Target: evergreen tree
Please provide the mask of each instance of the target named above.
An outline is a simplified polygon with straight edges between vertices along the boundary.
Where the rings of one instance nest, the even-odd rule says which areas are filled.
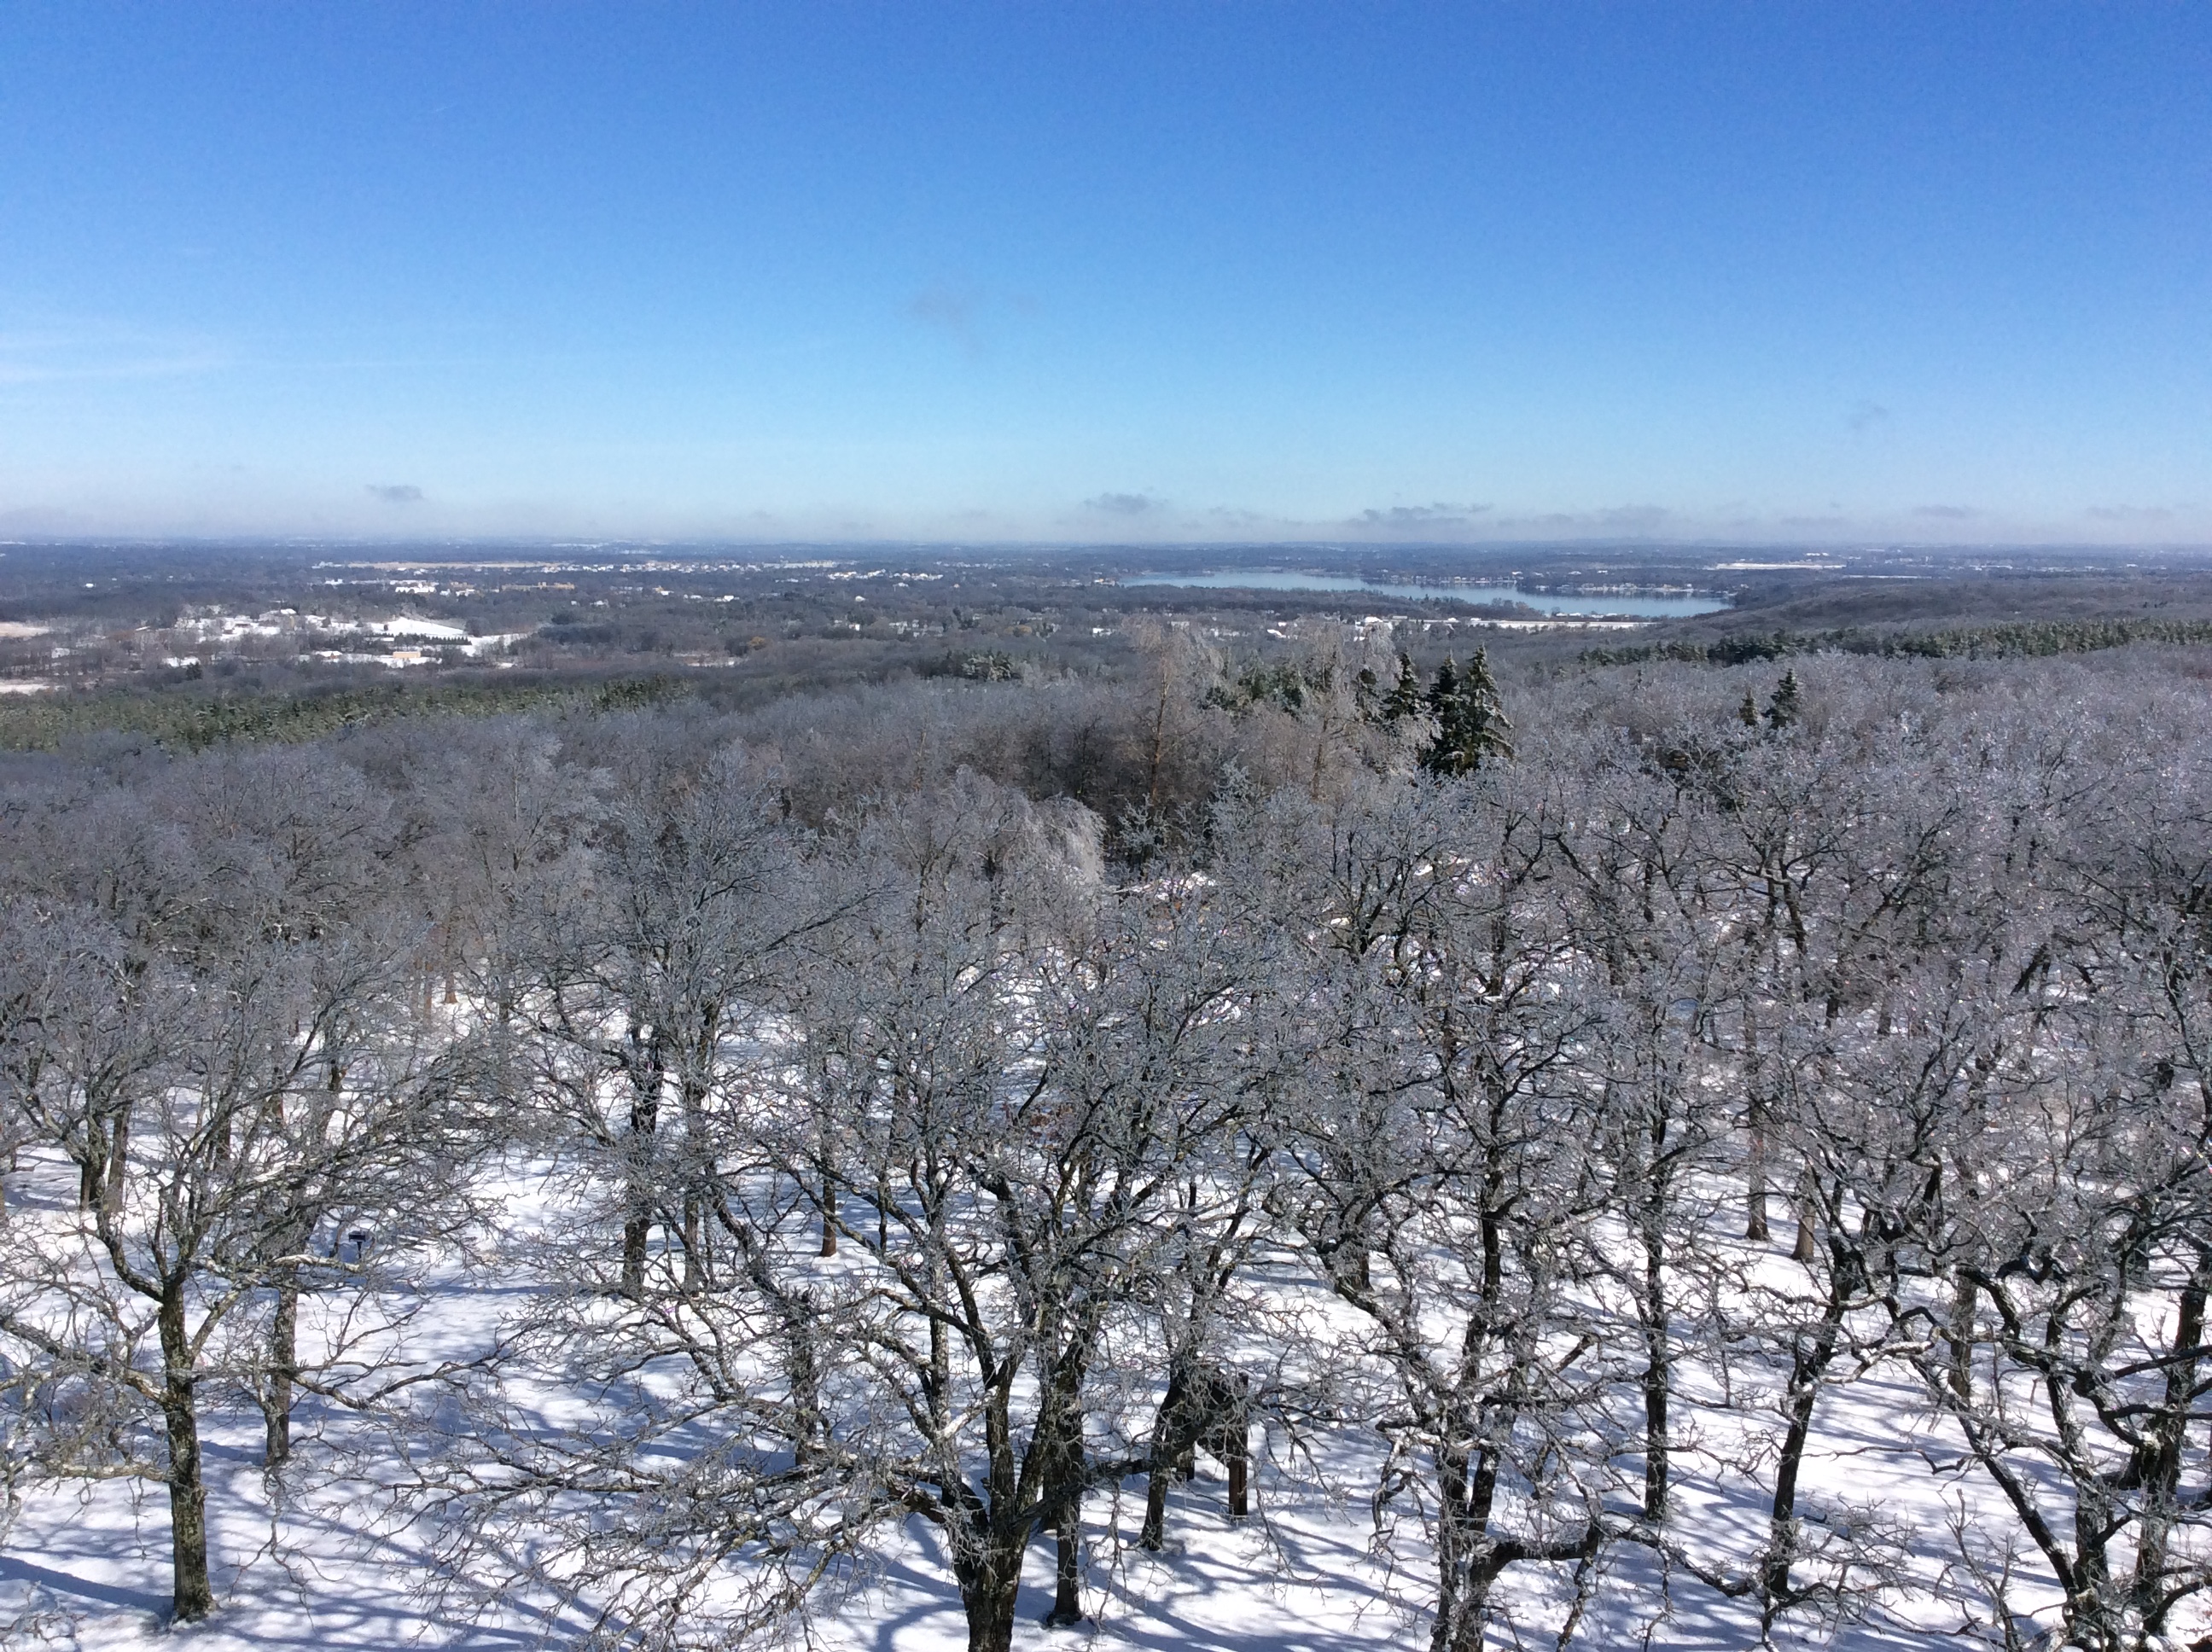
[[[1510,722],[1504,712],[1501,696],[1487,666],[1486,650],[1478,650],[1462,677],[1449,659],[1439,670],[1437,687],[1431,691],[1430,704],[1440,724],[1437,738],[1423,756],[1424,766],[1437,774],[1463,774],[1479,769],[1486,760],[1511,757]]]
[[[1419,676],[1408,655],[1401,651],[1397,681],[1382,704],[1382,716],[1393,722],[1419,714],[1422,708],[1423,696]]]
[[[1777,687],[1765,714],[1766,721],[1771,729],[1779,730],[1795,725],[1801,714],[1799,690],[1793,670],[1785,672]]]
[[[1738,713],[1739,720],[1747,727],[1756,729],[1760,724],[1760,716],[1753,691],[1747,687]]]
[[[1514,755],[1510,741],[1511,725],[1503,708],[1502,695],[1488,668],[1486,649],[1478,649],[1460,686],[1463,747],[1473,755],[1468,768],[1479,767],[1484,758],[1510,759]]]
[[[1449,656],[1439,666],[1435,678],[1427,694],[1427,706],[1430,713],[1442,726],[1449,726],[1458,693],[1456,665],[1453,659]]]

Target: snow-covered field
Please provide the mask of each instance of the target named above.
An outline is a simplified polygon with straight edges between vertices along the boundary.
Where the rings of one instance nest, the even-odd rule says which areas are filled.
[[[438,1590],[437,1528],[397,1498],[425,1441],[398,1443],[346,1412],[303,1403],[296,1459],[278,1481],[261,1467],[262,1416],[247,1403],[211,1406],[203,1426],[218,1613],[201,1625],[167,1628],[169,1518],[161,1487],[122,1479],[28,1488],[0,1552],[0,1620],[9,1645],[101,1649],[179,1639],[204,1649],[426,1647],[503,1649],[579,1644],[590,1631],[582,1611],[554,1600],[482,1599]],[[1145,1504],[1142,1477],[1092,1494],[1085,1506],[1085,1625],[1052,1630],[1041,1623],[1053,1601],[1053,1544],[1042,1532],[1030,1550],[1018,1643],[1330,1652],[1426,1643],[1434,1575],[1425,1543],[1410,1519],[1376,1524],[1372,1503],[1380,1442],[1351,1430],[1297,1442],[1273,1427],[1256,1451],[1253,1514],[1231,1521],[1220,1465],[1201,1455],[1196,1478],[1170,1495],[1167,1548],[1150,1554],[1135,1541]],[[2002,1643],[1981,1594],[1961,1575],[1957,1533],[1963,1510],[1984,1535],[2005,1530],[2007,1515],[1907,1381],[1873,1370],[1824,1394],[1805,1475],[1809,1519],[1837,1527],[1878,1521],[1894,1540],[1895,1575],[1843,1620],[1806,1607],[1771,1627],[1773,1646],[1864,1649]],[[1506,1573],[1492,1646],[1645,1647],[1688,1652],[1760,1644],[1759,1612],[1623,1543],[1605,1551],[1578,1612],[1572,1567],[1516,1567]],[[1754,1470],[1772,1407],[1746,1403],[1761,1373],[1732,1369],[1728,1389],[1686,1380],[1679,1403],[1676,1516],[1716,1559],[1742,1567],[1764,1538],[1767,1485]],[[939,1534],[914,1518],[867,1570],[825,1596],[795,1636],[856,1652],[933,1652],[966,1645],[966,1626]],[[481,1353],[535,1286],[529,1260],[550,1199],[534,1179],[507,1183],[508,1220],[489,1264],[427,1272],[404,1332],[409,1357],[424,1364]],[[15,1187],[17,1221],[70,1222],[66,1167],[30,1160]],[[2015,1558],[2015,1605],[2045,1608],[2017,1627],[2029,1643],[2050,1625],[2057,1598],[2047,1576]],[[539,1403],[581,1416],[589,1400],[549,1387]],[[1792,1268],[1778,1246],[1759,1266],[1778,1276]]]
[[[1409,1543],[1391,1560],[1375,1554],[1357,1454],[1347,1453],[1331,1482],[1261,1468],[1251,1519],[1230,1524],[1218,1468],[1201,1463],[1200,1477],[1170,1498],[1170,1548],[1157,1557],[1135,1546],[1143,1485],[1091,1498],[1086,1509],[1088,1624],[1069,1631],[1041,1626],[1053,1598],[1052,1548],[1042,1540],[1030,1551],[1019,1638],[1034,1644],[1246,1648],[1314,1652],[1425,1642],[1425,1552]],[[258,1466],[259,1418],[210,1431],[210,1523],[222,1607],[210,1621],[181,1633],[207,1649],[380,1647],[513,1648],[571,1644],[584,1625],[556,1613],[492,1610],[477,1618],[429,1608],[418,1594],[434,1570],[422,1534],[380,1529],[377,1489],[344,1480],[312,1489],[281,1511]],[[131,1645],[165,1637],[168,1524],[160,1491],[110,1483],[89,1492],[46,1491],[29,1498],[0,1562],[1,1608],[23,1644],[94,1648]],[[1893,1389],[1855,1395],[1850,1424],[1831,1420],[1829,1449],[1815,1454],[1814,1485],[1835,1497],[1878,1501],[1887,1515],[1921,1521],[1925,1576],[1933,1584],[1948,1562],[1947,1498],[1971,1491],[1930,1472],[1882,1402],[1909,1403]],[[885,1652],[928,1652],[965,1646],[965,1624],[936,1534],[915,1520],[875,1580],[833,1606],[814,1626],[826,1644]],[[1617,1554],[1603,1606],[1587,1613],[1571,1645],[1727,1649],[1758,1643],[1757,1609],[1678,1577],[1670,1590],[1644,1555]],[[1973,1614],[1937,1587],[1919,1599],[1896,1598],[1863,1624],[1784,1623],[1772,1637],[1776,1646],[1917,1647],[1958,1644]],[[1540,1592],[1516,1579],[1522,1643],[1553,1645],[1572,1590],[1565,1576]],[[1755,1534],[1759,1512],[1741,1487],[1711,1479],[1682,1486],[1685,1504],[1734,1512]],[[1498,1625],[1492,1641],[1514,1645],[1511,1625]]]

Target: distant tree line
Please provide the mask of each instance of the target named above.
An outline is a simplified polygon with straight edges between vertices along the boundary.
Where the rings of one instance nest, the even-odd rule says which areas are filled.
[[[2051,619],[1942,629],[1847,627],[1814,632],[1738,633],[1710,641],[1682,640],[1582,650],[1580,659],[1587,665],[1613,665],[1657,661],[1730,666],[1825,652],[1889,658],[1989,659],[2027,659],[2095,652],[2140,644],[2200,646],[2212,641],[2212,621]]]

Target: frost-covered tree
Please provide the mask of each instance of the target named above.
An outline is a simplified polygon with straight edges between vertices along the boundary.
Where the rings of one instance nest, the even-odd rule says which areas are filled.
[[[1599,1213],[1599,1186],[1585,1170],[1596,1121],[1577,1052],[1595,1025],[1589,995],[1558,989],[1575,967],[1570,928],[1547,887],[1552,825],[1539,789],[1453,784],[1427,792],[1420,807],[1438,812],[1434,853],[1358,880],[1415,897],[1361,951],[1342,948],[1336,1027],[1290,1122],[1288,1200],[1328,1286],[1364,1321],[1359,1343],[1381,1378],[1370,1418],[1389,1445],[1376,1506],[1383,1521],[1409,1518],[1433,1546],[1437,1582],[1432,1648],[1468,1652],[1482,1645],[1499,1576],[1524,1563],[1589,1563],[1605,1540],[1604,1449],[1588,1424],[1586,1303],[1576,1289],[1577,1233]]]
[[[366,999],[408,977],[404,957],[347,938],[263,940],[185,969],[162,959],[129,976],[89,925],[58,921],[18,932],[21,943],[72,952],[49,976],[62,987],[18,1041],[48,1041],[44,1059],[15,1053],[11,1068],[39,1068],[40,1108],[62,1144],[82,1138],[84,1109],[110,1102],[61,1075],[78,1063],[72,1046],[85,1024],[137,1025],[161,1054],[137,1078],[127,1139],[110,1145],[99,1194],[73,1219],[19,1223],[0,1273],[0,1333],[46,1474],[146,1479],[166,1486],[170,1509],[176,1619],[191,1622],[212,1610],[199,1429],[210,1394],[233,1383],[264,1391],[273,1439],[287,1426],[294,1387],[374,1378],[379,1351],[359,1342],[301,1357],[294,1316],[301,1291],[362,1283],[444,1226],[473,1135],[449,1111],[436,1074],[404,1047],[365,1036],[383,1019],[361,1013]],[[346,1247],[345,1230],[357,1226],[375,1235],[376,1259]]]

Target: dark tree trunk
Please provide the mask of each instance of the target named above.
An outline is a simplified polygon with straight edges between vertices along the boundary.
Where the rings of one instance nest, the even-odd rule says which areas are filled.
[[[1155,1418],[1148,1450],[1146,1510],[1139,1537],[1140,1546],[1156,1552],[1164,1546],[1166,1496],[1171,1479],[1189,1479],[1194,1467],[1188,1437],[1190,1430],[1186,1417],[1190,1382],[1186,1362],[1181,1358],[1172,1362],[1168,1384]]]
[[[1978,1286],[1962,1270],[1954,1282],[1952,1309],[1947,1335],[1948,1345],[1948,1381],[1953,1394],[1964,1404],[1972,1400],[1973,1333]]]
[[[1763,1242],[1769,1238],[1767,1205],[1767,1103],[1761,1090],[1759,1027],[1756,1018],[1747,1005],[1744,1025],[1744,1053],[1747,1085],[1747,1239]]]
[[[1645,1520],[1656,1525],[1664,1521],[1668,1514],[1670,1474],[1671,1331],[1665,1283],[1663,1241],[1656,1223],[1647,1215],[1644,1233],[1644,1267],[1640,1314],[1647,1362],[1641,1380],[1645,1421],[1645,1455],[1643,1514]]]
[[[1775,1489],[1771,1507],[1769,1540],[1759,1565],[1759,1581],[1764,1625],[1770,1626],[1775,1615],[1795,1600],[1790,1576],[1796,1548],[1796,1513],[1799,1478],[1823,1376],[1837,1350],[1845,1305],[1844,1291],[1833,1285],[1822,1318],[1808,1339],[1801,1338],[1793,1351],[1791,1376],[1784,1398],[1785,1434],[1777,1461]]]
[[[205,1523],[205,1494],[196,1413],[196,1372],[192,1367],[181,1286],[173,1286],[161,1301],[156,1321],[165,1363],[162,1404],[168,1455],[167,1480],[173,1525],[173,1622],[189,1623],[204,1619],[213,1610]]]
[[[104,1209],[111,1215],[120,1213],[126,1181],[131,1122],[130,1112],[127,1107],[117,1112],[113,1120],[104,1181],[100,1192]]]
[[[1811,1262],[1816,1259],[1817,1210],[1814,1199],[1802,1181],[1794,1199],[1792,1213],[1796,1230],[1792,1254],[1793,1260],[1801,1262]]]
[[[636,1028],[630,1033],[629,1074],[632,1084],[628,1135],[625,1144],[629,1212],[623,1229],[622,1288],[630,1297],[642,1296],[652,1219],[652,1159],[665,1066],[658,1034],[647,1041],[641,1052]]]
[[[2142,1501],[2133,1588],[2136,1608],[2149,1634],[2163,1634],[2175,1600],[2170,1597],[2169,1552],[2172,1528],[2179,1509],[2179,1491],[2184,1442],[2196,1395],[2201,1357],[2194,1351],[2203,1345],[2208,1301],[2208,1266],[2201,1259],[2196,1274],[2181,1291],[2172,1345],[2174,1358],[2166,1370],[2163,1400],[2146,1430],[2131,1468],[2141,1485]]]
[[[1766,1242],[1770,1236],[1767,1202],[1767,1111],[1763,1099],[1755,1093],[1751,1096],[1748,1125],[1748,1153],[1747,1169],[1747,1225],[1745,1237],[1750,1241]]]
[[[1148,1474],[1146,1510],[1139,1536],[1140,1547],[1156,1552],[1164,1548],[1165,1506],[1170,1475],[1168,1464],[1163,1460],[1154,1461]]]
[[[1080,1595],[1080,1522],[1079,1498],[1071,1506],[1064,1506],[1055,1523],[1056,1552],[1056,1582],[1054,1604],[1044,1620],[1048,1626],[1072,1626],[1085,1620]]]
[[[710,1147],[705,1122],[706,1084],[696,1077],[686,1077],[679,1086],[685,1141],[685,1185],[683,1205],[684,1285],[687,1292],[710,1289],[713,1278],[711,1240],[706,1230],[705,1212],[718,1194],[719,1169]],[[711,1049],[711,1039],[704,1041]]]
[[[1495,1493],[1496,1473],[1486,1453],[1462,1447],[1448,1447],[1438,1453],[1437,1610],[1431,1639],[1431,1652],[1480,1652],[1484,1637],[1488,1591],[1494,1572],[1485,1564],[1490,1517]]]
[[[296,1329],[300,1293],[295,1270],[288,1270],[277,1291],[270,1336],[270,1364],[265,1400],[265,1465],[273,1468],[289,1461],[291,1455],[291,1415],[297,1370]]]
[[[1031,1461],[1042,1483],[1042,1516],[1056,1539],[1055,1599],[1043,1622],[1048,1626],[1069,1626],[1084,1621],[1080,1585],[1082,1501],[1087,1474],[1080,1397],[1082,1376],[1086,1366],[1091,1338],[1087,1333],[1073,1336],[1053,1371],[1032,1444]]]
[[[684,1256],[684,1288],[689,1293],[706,1289],[708,1279],[700,1202],[696,1192],[688,1192],[684,1200],[682,1236]]]
[[[1020,1574],[1027,1544],[1027,1530],[1011,1539],[994,1532],[980,1537],[978,1547],[966,1561],[956,1566],[969,1630],[968,1652],[1011,1652],[1018,1605]]]

